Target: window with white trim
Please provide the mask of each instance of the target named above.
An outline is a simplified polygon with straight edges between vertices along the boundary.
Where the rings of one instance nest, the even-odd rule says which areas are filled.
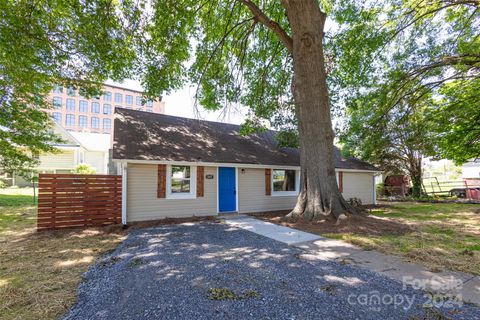
[[[272,169],[272,188],[273,194],[282,195],[289,195],[298,193],[299,185],[299,176],[297,170],[279,169]]]
[[[167,179],[167,198],[191,198],[195,197],[196,187],[196,176],[195,167],[182,165],[172,165],[168,167]]]

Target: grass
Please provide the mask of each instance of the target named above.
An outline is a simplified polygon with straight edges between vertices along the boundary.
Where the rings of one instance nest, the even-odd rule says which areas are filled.
[[[302,219],[291,221],[286,221],[282,219],[287,212],[255,214],[258,218],[331,238],[343,240],[361,247],[366,250],[375,250],[385,253],[401,256],[405,260],[423,265],[432,271],[449,270],[455,270],[480,275],[480,205],[476,204],[400,202],[395,203],[387,202],[371,210],[369,216],[351,216],[336,226],[334,221],[324,220],[309,222]]]
[[[324,233],[323,236],[344,240],[367,249],[374,249],[386,253],[403,256],[406,260],[424,265],[433,271],[439,271],[445,269],[461,271],[479,275],[480,271],[480,205],[444,203],[395,203],[384,208],[371,210],[371,214],[380,219],[396,222],[410,227],[412,231],[401,234],[385,234],[377,236],[354,233]]]
[[[0,189],[0,207],[5,207],[26,206],[30,206],[34,204],[33,189],[31,188],[7,188],[5,189]]]
[[[82,275],[91,264],[104,253],[115,248],[123,238],[124,234],[120,227],[60,230],[56,231],[36,232],[35,227],[36,208],[32,204],[33,198],[24,190],[16,190],[2,189],[0,193],[0,319],[56,319],[72,305],[76,298],[76,290]]]

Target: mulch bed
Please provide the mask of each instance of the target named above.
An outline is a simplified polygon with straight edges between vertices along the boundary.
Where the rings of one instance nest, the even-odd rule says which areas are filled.
[[[378,236],[389,235],[401,235],[415,231],[413,227],[388,218],[378,217],[369,215],[349,216],[348,219],[341,221],[340,225],[335,225],[335,221],[331,220],[310,221],[306,221],[302,219],[292,220],[286,221],[284,218],[288,212],[270,212],[249,214],[251,215],[265,221],[267,221],[289,227],[316,234],[337,233],[348,233],[362,235]]]
[[[132,222],[128,223],[128,229],[137,229],[148,228],[158,226],[175,224],[188,223],[200,222],[207,221],[215,221],[217,217],[213,216],[207,216],[205,217],[198,217],[176,218],[168,218],[157,220],[146,221],[138,222]]]

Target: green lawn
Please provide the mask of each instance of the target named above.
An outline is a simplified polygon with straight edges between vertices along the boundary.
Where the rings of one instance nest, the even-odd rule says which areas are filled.
[[[383,252],[402,256],[407,260],[425,265],[434,271],[444,269],[458,270],[475,274],[480,274],[480,205],[470,204],[438,203],[385,203],[385,207],[371,210],[372,216],[383,221],[408,226],[412,230],[399,234],[390,234],[374,235],[362,232],[324,233],[325,236],[344,240],[369,249],[373,249]]]
[[[83,274],[86,270],[100,255],[116,247],[125,234],[121,227],[115,226],[103,228],[75,229],[66,230],[37,232],[35,228],[36,218],[36,207],[32,205],[33,201],[32,189],[0,189],[0,319],[56,319],[69,308],[76,298],[76,290]]]
[[[6,189],[0,189],[0,207],[29,206],[34,205],[33,189],[29,188],[8,188]]]
[[[35,225],[35,209],[33,194],[33,189],[29,188],[8,188],[6,189],[0,189],[0,232],[13,228],[20,229],[33,228]]]

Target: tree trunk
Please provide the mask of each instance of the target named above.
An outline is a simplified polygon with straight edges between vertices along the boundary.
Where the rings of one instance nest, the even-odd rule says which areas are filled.
[[[415,198],[421,197],[422,193],[422,157],[417,157],[419,158],[415,158],[410,161],[409,170],[410,178],[412,182],[412,196]]]
[[[293,58],[294,78],[292,86],[299,126],[301,169],[301,187],[295,208],[287,217],[302,216],[308,220],[330,215],[338,219],[341,214],[348,212],[354,213],[358,211],[347,203],[338,189],[334,164],[333,132],[332,127],[325,68],[324,63],[323,40],[323,30],[326,16],[320,9],[317,0],[282,0],[291,26],[293,42]]]

